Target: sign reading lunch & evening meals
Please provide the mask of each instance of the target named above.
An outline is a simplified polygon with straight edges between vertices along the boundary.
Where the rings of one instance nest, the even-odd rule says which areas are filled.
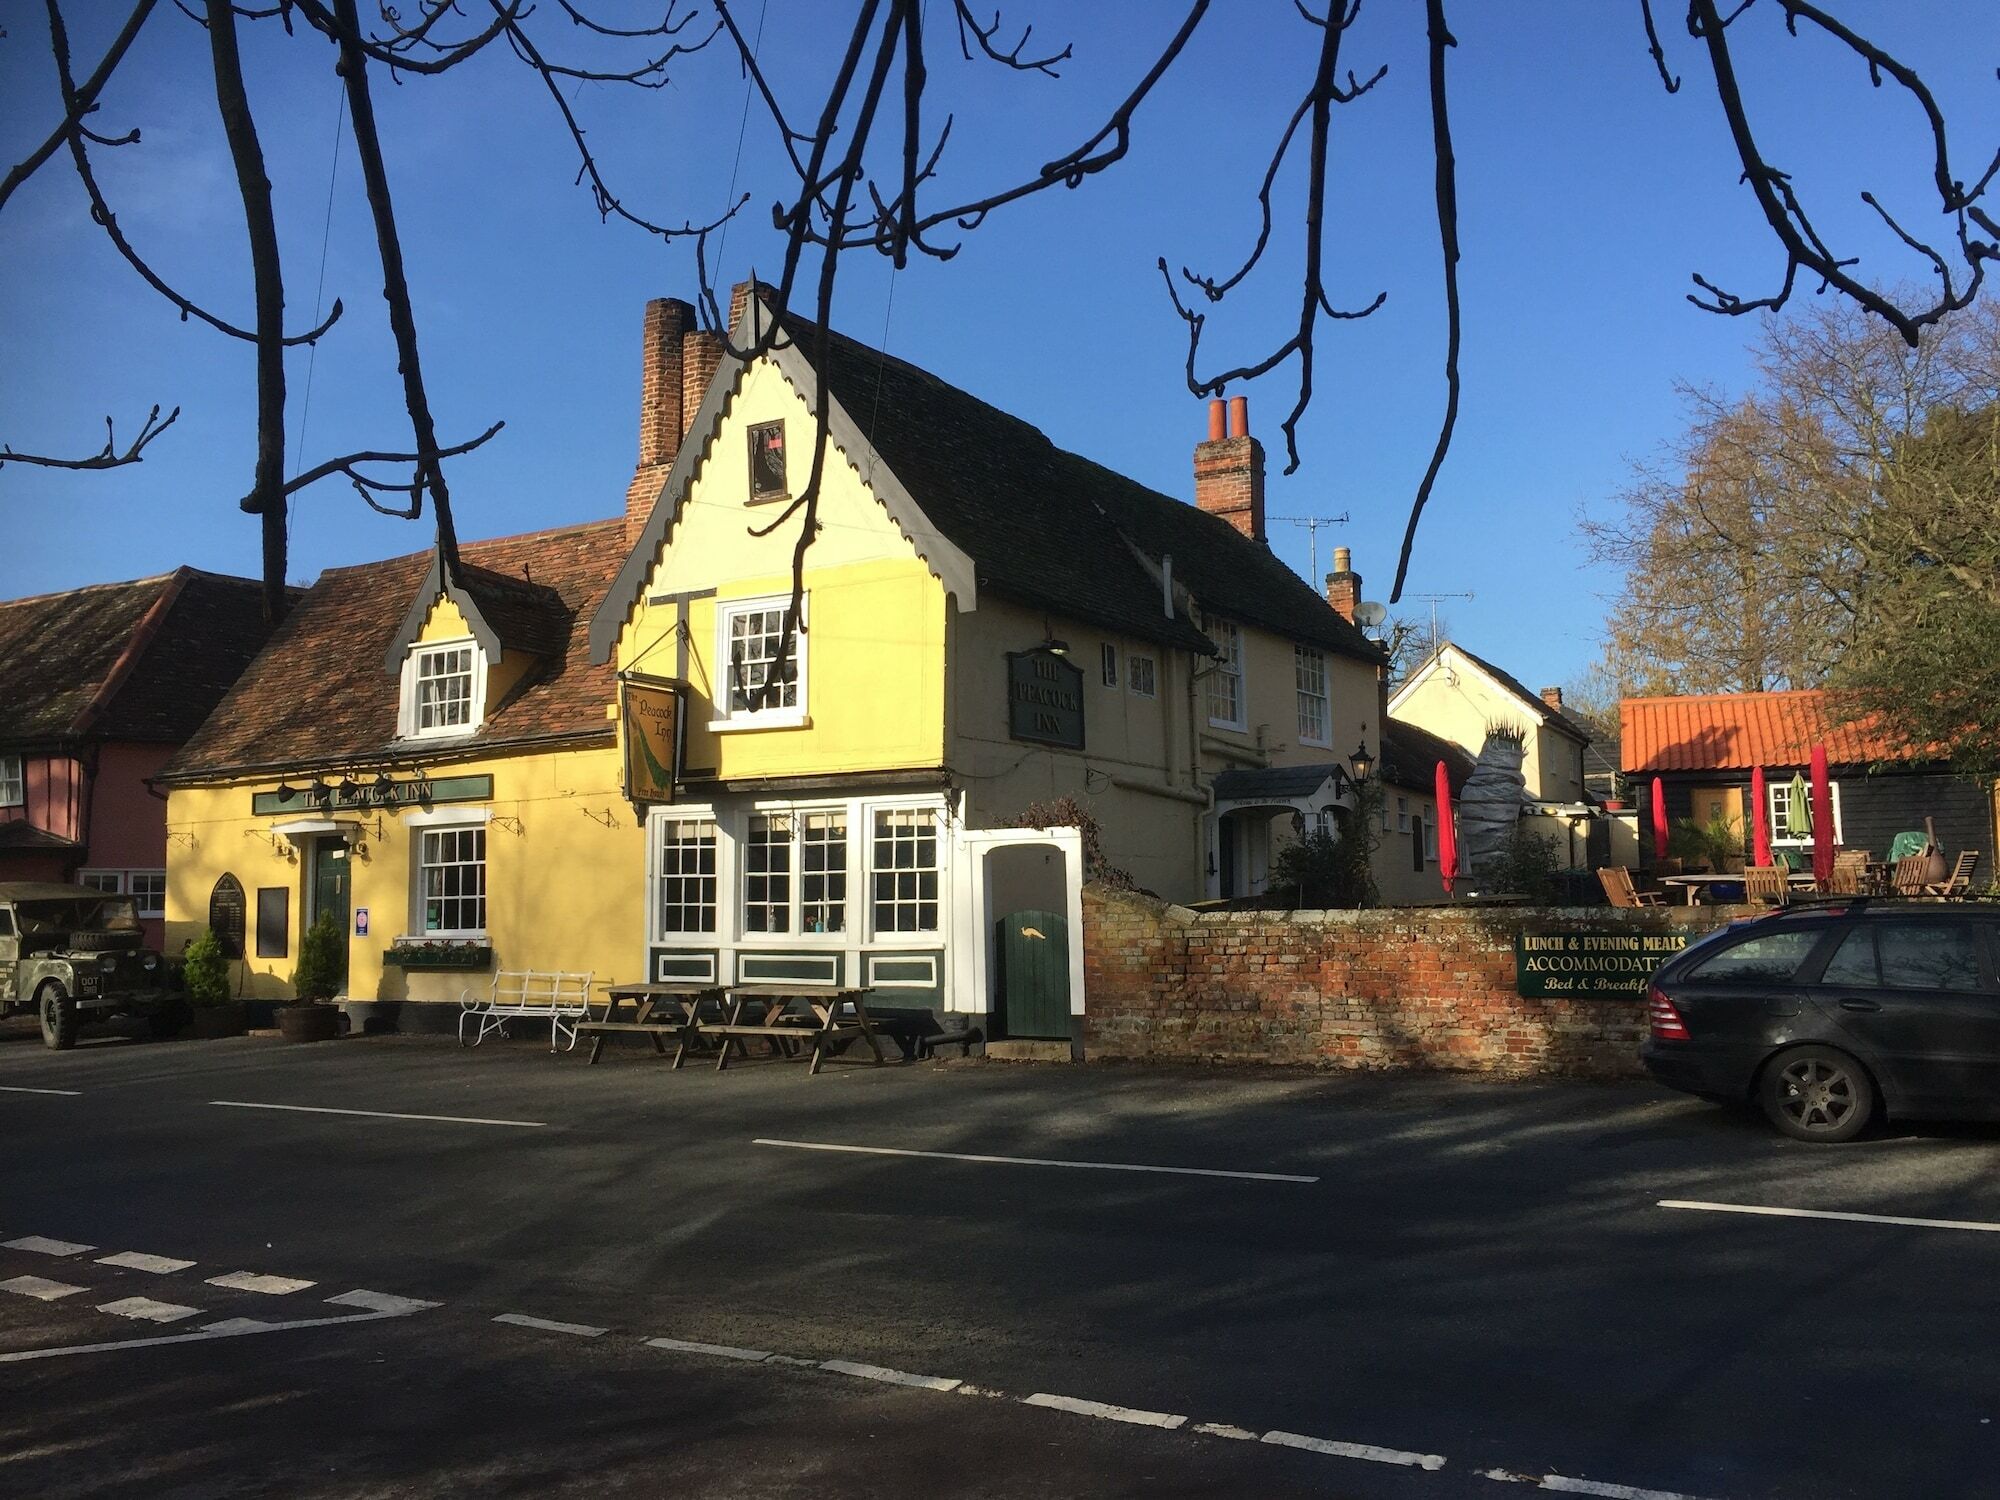
[[[668,681],[622,679],[619,684],[619,719],[625,795],[633,804],[665,804],[673,802],[680,747],[680,684]]]
[[[1085,747],[1081,670],[1050,650],[1042,649],[1008,654],[1008,693],[1009,731],[1012,738],[1078,749]]]
[[[1536,929],[1518,931],[1515,940],[1517,992],[1522,998],[1643,998],[1654,970],[1688,945],[1689,934],[1678,932],[1615,932]]]

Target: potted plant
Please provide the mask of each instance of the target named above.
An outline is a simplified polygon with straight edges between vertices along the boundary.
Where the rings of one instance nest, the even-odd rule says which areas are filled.
[[[220,940],[212,929],[206,928],[186,946],[182,962],[182,977],[192,1014],[189,1036],[203,1040],[241,1035],[246,1028],[245,1007],[230,996],[230,967]]]
[[[339,1008],[324,1003],[334,998],[344,977],[343,928],[331,912],[322,912],[302,936],[298,964],[292,980],[296,1001],[278,1010],[279,1029],[287,1042],[323,1041],[339,1036]]]

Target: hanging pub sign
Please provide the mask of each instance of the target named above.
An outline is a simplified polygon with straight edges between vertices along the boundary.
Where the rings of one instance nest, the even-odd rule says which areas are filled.
[[[1008,653],[1008,695],[1009,731],[1012,738],[1082,750],[1084,746],[1082,671],[1052,651],[1042,649]]]
[[[622,677],[619,682],[619,728],[625,797],[635,805],[672,803],[680,764],[683,716],[681,712],[682,685],[671,680]]]
[[[275,791],[253,793],[252,815],[299,813],[361,812],[389,808],[429,807],[439,803],[490,800],[493,794],[493,778],[489,775],[430,778],[421,770],[399,779],[386,773],[375,776],[345,776],[331,782],[319,777],[300,787],[282,783]]]
[[[1535,929],[1518,931],[1515,939],[1517,992],[1522,998],[1569,998],[1642,999],[1657,967],[1686,947],[1690,936],[1683,932],[1620,932]]]

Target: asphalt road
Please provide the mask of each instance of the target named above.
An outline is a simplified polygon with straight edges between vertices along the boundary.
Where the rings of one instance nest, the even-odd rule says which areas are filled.
[[[2000,1493],[2000,1234],[1970,1227],[1665,1208],[1662,1200],[2000,1225],[2000,1129],[1908,1129],[1840,1150],[1791,1144],[1743,1117],[1641,1086],[1537,1086],[1196,1071],[946,1064],[669,1070],[640,1045],[609,1052],[597,1068],[523,1040],[464,1052],[445,1041],[98,1043],[56,1056],[11,1022],[0,1042],[0,1493],[44,1496],[785,1495],[792,1496],[1311,1495],[1498,1499],[1527,1488],[1637,1499],[1979,1497]]]

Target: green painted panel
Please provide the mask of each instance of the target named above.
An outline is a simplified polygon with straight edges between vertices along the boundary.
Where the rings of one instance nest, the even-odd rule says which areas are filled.
[[[842,982],[843,954],[739,953],[737,963],[739,979],[745,983],[800,981],[838,985]]]
[[[321,780],[288,789],[285,795],[275,791],[253,793],[252,815],[304,815],[392,808],[427,807],[441,803],[490,800],[493,795],[493,777],[486,775],[427,778],[420,775],[400,778],[385,775],[374,779],[340,780],[329,783]]]
[[[665,982],[676,980],[714,981],[717,974],[717,953],[713,951],[681,951],[654,949],[652,953],[652,982]]]
[[[1002,1028],[1006,1037],[1021,1039],[1067,1039],[1071,1033],[1067,928],[1062,914],[1043,910],[1025,910],[1009,914],[998,923],[1001,962]]]

